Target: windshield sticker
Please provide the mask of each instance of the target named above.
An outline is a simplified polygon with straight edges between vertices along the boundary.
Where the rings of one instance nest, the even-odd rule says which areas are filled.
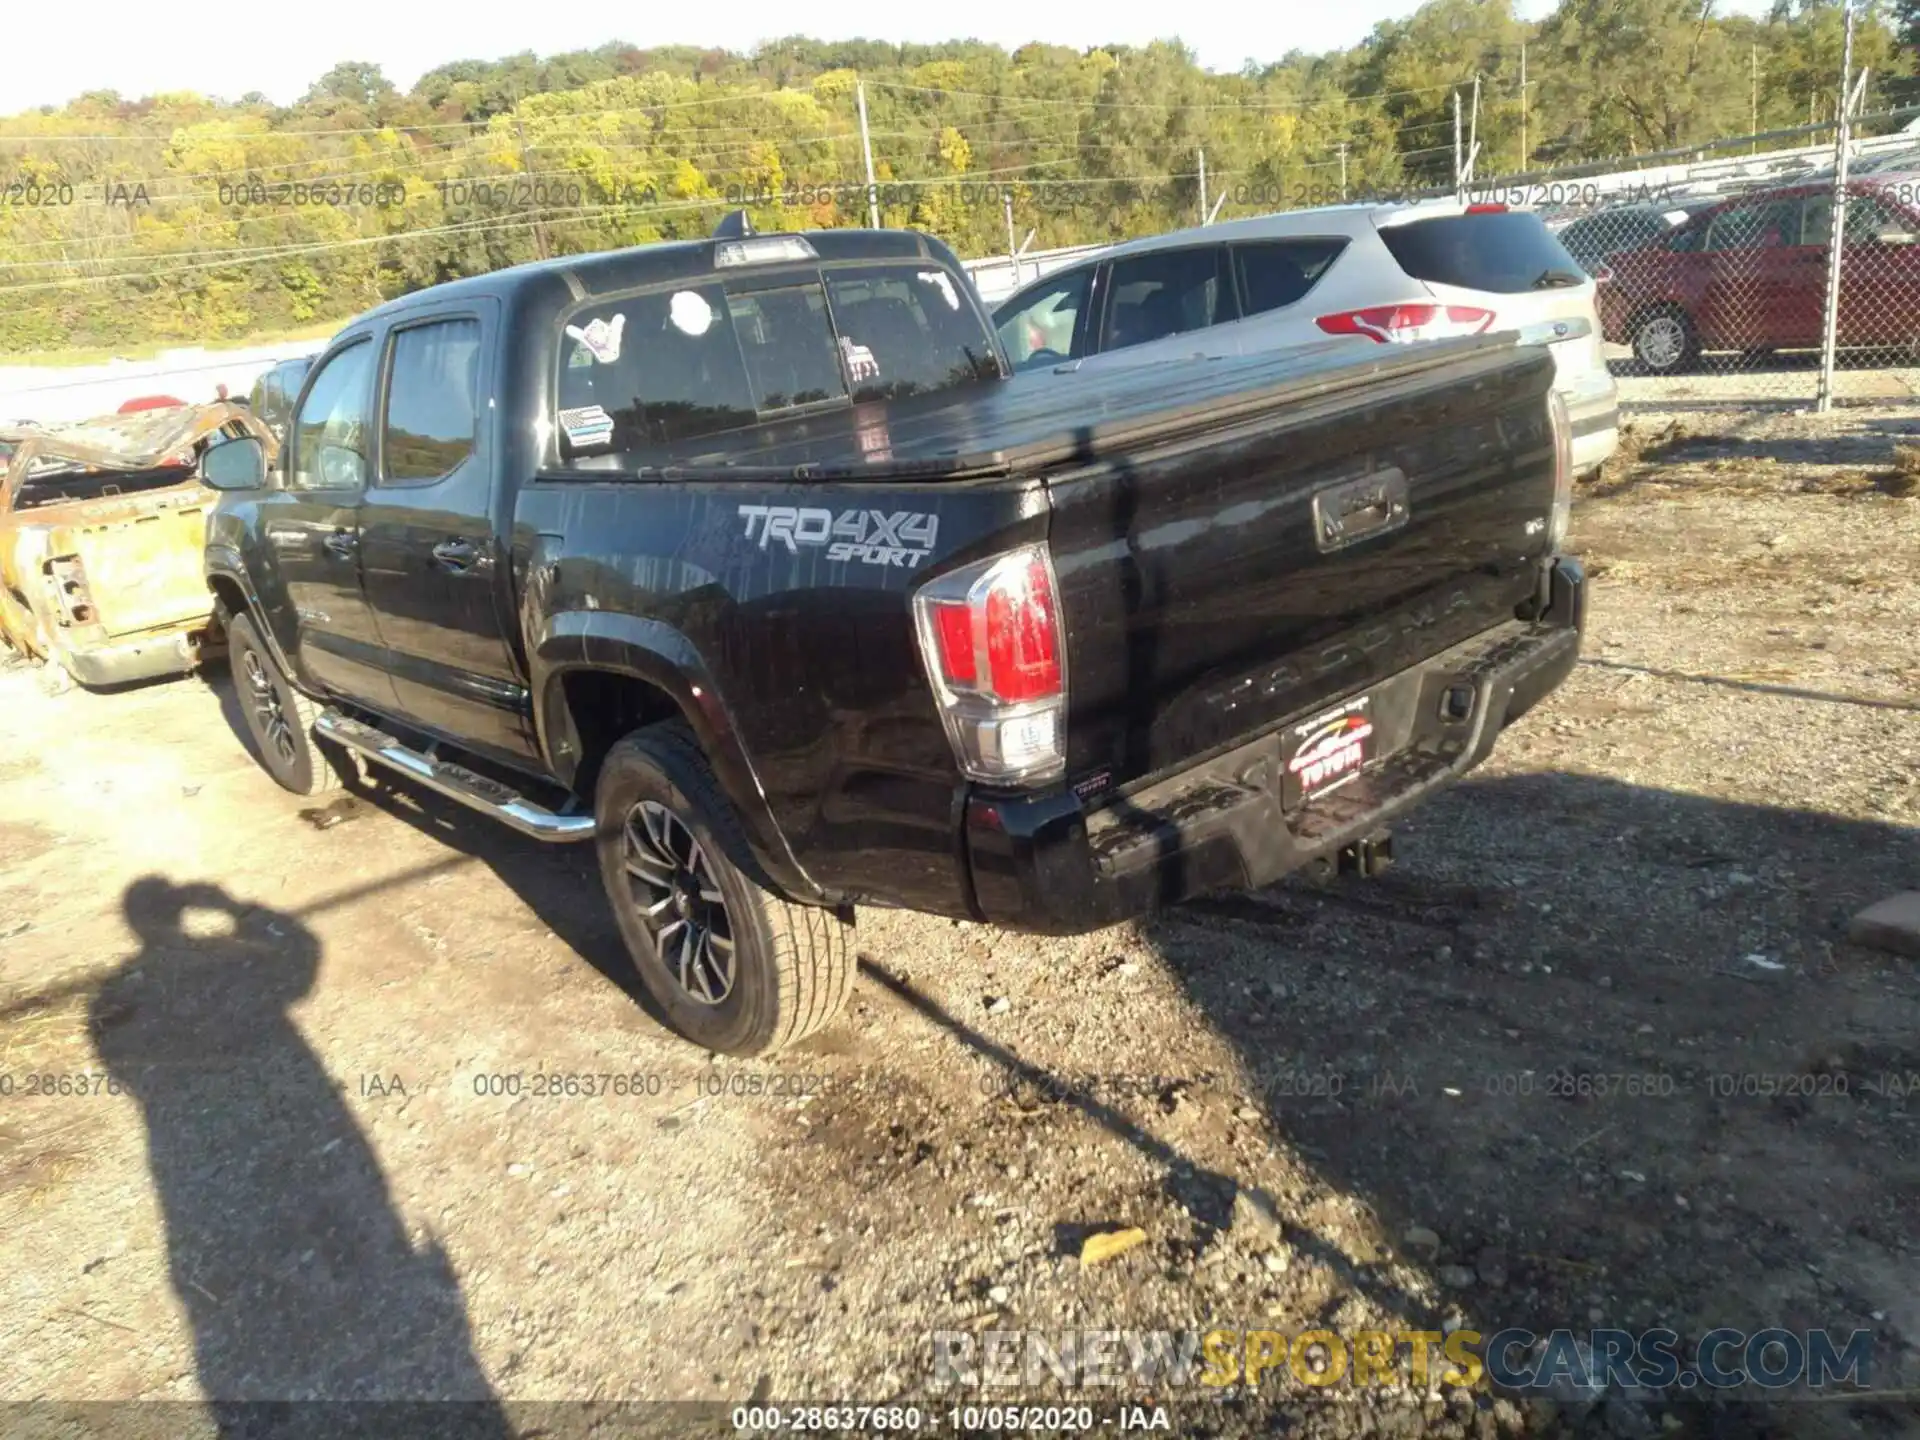
[[[625,321],[625,314],[615,314],[610,324],[605,318],[596,318],[583,328],[572,325],[566,326],[566,334],[582,343],[598,362],[605,364],[617,361],[621,350],[621,338]]]
[[[939,290],[949,308],[956,311],[960,308],[959,298],[948,276],[940,271],[919,272],[917,277],[921,282],[933,285]]]
[[[879,367],[870,349],[856,343],[846,336],[841,336],[839,342],[851,379],[856,382],[865,379],[878,379],[880,374]]]
[[[601,406],[595,405],[560,410],[559,416],[562,429],[569,443],[577,449],[592,448],[610,443],[613,429],[613,420]]]
[[[693,291],[681,291],[673,294],[670,300],[669,317],[675,328],[692,338],[704,335],[711,326],[714,317],[711,305],[703,296]]]

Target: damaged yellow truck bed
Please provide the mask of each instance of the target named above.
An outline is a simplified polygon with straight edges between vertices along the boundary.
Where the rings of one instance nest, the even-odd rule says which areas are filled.
[[[255,435],[272,451],[272,437],[244,406],[220,403],[116,416],[75,426],[0,428],[0,445],[13,447],[0,472],[0,636],[15,650],[60,666],[85,685],[109,685],[188,671],[212,641],[212,599],[203,580],[204,519],[216,496],[198,478],[198,461],[209,445],[241,435]]]

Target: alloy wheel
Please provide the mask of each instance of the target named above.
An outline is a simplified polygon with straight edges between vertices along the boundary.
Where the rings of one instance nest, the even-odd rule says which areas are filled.
[[[727,905],[702,846],[681,818],[655,801],[641,801],[628,812],[623,831],[623,859],[634,907],[662,963],[687,998],[709,1007],[723,1003],[734,989],[736,952]]]
[[[248,648],[243,655],[243,667],[250,692],[249,699],[257,730],[263,743],[270,747],[288,767],[297,763],[298,753],[294,735],[273,676],[269,673],[258,652]]]
[[[1663,370],[1676,366],[1686,351],[1686,335],[1684,325],[1675,316],[1663,314],[1653,316],[1642,322],[1636,340],[1635,348],[1642,361],[1652,368]]]

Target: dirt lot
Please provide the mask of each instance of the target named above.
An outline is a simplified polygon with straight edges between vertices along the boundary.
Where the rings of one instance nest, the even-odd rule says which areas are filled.
[[[1599,579],[1586,659],[1566,689],[1507,736],[1495,762],[1398,832],[1400,866],[1376,882],[1295,882],[1077,940],[1044,940],[899,914],[862,914],[863,986],[834,1031],[772,1066],[711,1061],[661,1032],[635,999],[585,855],[536,847],[404,785],[368,792],[345,822],[320,829],[242,751],[225,686],[196,679],[109,695],[46,696],[30,670],[0,677],[0,1237],[0,1399],[411,1397],[873,1401],[932,1393],[931,1332],[1039,1329],[1630,1327],[1872,1330],[1876,1389],[1920,1384],[1920,990],[1912,963],[1845,943],[1850,913],[1920,877],[1920,503],[1887,468],[1886,416],[1747,425],[1668,415],[1582,500],[1574,537]],[[1428,1405],[1386,1392],[1293,1398],[1269,1375],[1297,1434],[1534,1432],[1901,1435],[1918,1417],[1888,1400],[1715,1411],[1618,1395],[1591,1407]],[[1079,1264],[1086,1235],[1138,1225],[1146,1243],[1099,1267]],[[1175,1425],[1235,1429],[1259,1411],[1194,1403]],[[30,1095],[31,1076],[108,1076],[84,1094]],[[613,1075],[633,1094],[583,1094],[565,1077]],[[1235,1194],[1257,1187],[1275,1202],[1275,1227]],[[1081,1085],[1007,1084],[1020,1067]]]

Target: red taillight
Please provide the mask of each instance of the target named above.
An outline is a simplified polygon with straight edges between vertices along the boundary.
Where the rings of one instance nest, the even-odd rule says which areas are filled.
[[[1064,640],[1051,566],[1043,547],[1029,547],[953,571],[930,582],[914,598],[922,652],[942,716],[963,772],[974,778],[997,783],[1025,783],[1058,775],[1064,767],[1065,669]]]
[[[950,682],[971,686],[977,680],[977,667],[973,609],[964,602],[939,602],[932,607],[942,671]]]
[[[1433,304],[1402,304],[1373,307],[1318,317],[1316,324],[1326,333],[1338,335],[1360,335],[1382,343],[1404,343],[1477,334],[1486,331],[1495,319],[1495,312],[1477,307]]]
[[[986,591],[985,618],[990,692],[1001,701],[1015,703],[1056,696],[1061,688],[1061,673],[1054,599],[1046,566],[1036,552],[1023,567]]]
[[[1485,202],[1469,204],[1464,213],[1471,214],[1500,213],[1507,213],[1509,207],[1503,203]]]

